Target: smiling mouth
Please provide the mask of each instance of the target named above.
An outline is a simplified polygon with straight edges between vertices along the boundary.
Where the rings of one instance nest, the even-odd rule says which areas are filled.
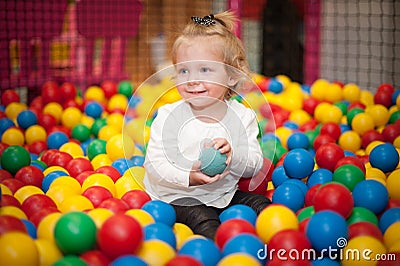
[[[194,95],[196,95],[203,94],[207,92],[206,90],[203,90],[199,91],[187,91],[187,93]]]

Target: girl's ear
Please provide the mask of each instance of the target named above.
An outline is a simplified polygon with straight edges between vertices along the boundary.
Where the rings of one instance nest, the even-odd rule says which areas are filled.
[[[231,76],[229,76],[227,84],[230,88],[232,88],[236,86],[238,82],[238,79],[236,79]]]

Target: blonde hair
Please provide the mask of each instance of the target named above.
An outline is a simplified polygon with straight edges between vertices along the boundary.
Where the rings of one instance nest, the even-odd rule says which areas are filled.
[[[225,12],[213,15],[215,23],[208,26],[197,23],[192,20],[191,19],[182,31],[173,44],[171,53],[173,65],[177,63],[177,52],[181,45],[189,41],[194,37],[207,37],[214,38],[222,43],[220,43],[214,46],[221,55],[224,63],[248,75],[250,74],[249,66],[246,57],[245,50],[241,41],[233,32],[237,18],[233,12],[229,11],[225,11]],[[231,88],[225,98],[230,98],[235,92]],[[230,73],[237,77],[239,71],[234,71],[237,73]]]

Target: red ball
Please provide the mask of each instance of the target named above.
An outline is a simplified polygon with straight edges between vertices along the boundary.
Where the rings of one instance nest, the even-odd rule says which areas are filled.
[[[42,162],[44,162],[47,166],[49,163],[50,159],[52,155],[58,152],[58,150],[56,149],[49,149],[44,152],[40,158]]]
[[[4,143],[0,142],[0,157],[2,155],[3,151],[9,147],[9,145]]]
[[[111,262],[104,254],[97,250],[90,250],[80,255],[80,258],[87,263],[88,266],[106,266],[110,265],[110,261]]]
[[[327,134],[320,134],[314,139],[313,146],[315,151],[316,151],[323,145],[329,143],[336,143],[336,140],[331,135]]]
[[[348,111],[354,108],[359,108],[365,110],[366,106],[362,103],[357,101],[352,103],[348,106],[347,111],[348,109]]]
[[[306,233],[306,228],[310,219],[310,218],[310,217],[303,220],[300,222],[299,223],[299,231],[305,233]]]
[[[350,216],[354,206],[354,201],[351,192],[348,188],[341,184],[337,183],[328,183],[321,186],[317,191],[314,197],[314,208],[316,212],[327,210],[335,211],[337,213],[341,215],[345,218],[347,218]]]
[[[39,211],[33,214],[33,215],[29,217],[29,219],[37,228],[38,226],[43,218],[44,218],[48,215],[52,213],[60,212],[59,211],[57,208],[53,207],[48,207],[46,208],[40,209]]]
[[[2,181],[7,179],[11,179],[13,178],[12,174],[7,171],[3,169],[0,169],[0,182],[2,182]]]
[[[317,164],[320,168],[324,168],[329,170],[333,172],[334,169],[337,162],[344,157],[344,152],[342,148],[338,145],[335,143],[326,143],[322,145],[316,150],[315,160],[316,159]]]
[[[315,194],[316,194],[318,190],[321,185],[322,184],[316,184],[307,190],[305,197],[305,207],[306,207],[314,205],[314,200]]]
[[[108,257],[108,258],[113,259],[123,255],[134,254],[138,249],[143,240],[143,231],[139,222],[132,217],[125,214],[120,213],[112,216],[106,220],[98,231],[97,236],[97,241],[100,251]]]
[[[112,96],[118,92],[118,88],[116,83],[115,82],[110,80],[105,80],[107,81],[103,81],[100,86],[102,89],[106,98],[108,99]]]
[[[48,131],[52,128],[57,125],[57,121],[55,117],[54,116],[49,114],[44,114],[42,113],[38,115],[38,117],[37,124],[41,126],[47,131]]]
[[[350,156],[346,156],[342,158],[336,163],[334,170],[335,170],[339,167],[346,164],[350,164],[358,167],[364,174],[364,175],[366,174],[366,170],[364,162],[359,158],[358,157]]]
[[[69,82],[64,82],[60,87],[60,91],[62,102],[64,102],[68,100],[73,99],[75,98],[77,94],[77,90],[74,84],[73,84]]]
[[[242,219],[230,219],[221,224],[218,228],[215,235],[215,242],[220,249],[222,250],[226,242],[230,240],[233,237],[240,234],[245,233],[256,235],[256,233],[255,229],[253,225],[247,221]]]
[[[2,93],[1,97],[1,101],[4,106],[6,106],[13,102],[20,102],[20,98],[18,93],[16,91],[12,90],[6,90]]]
[[[385,140],[382,134],[377,131],[372,129],[364,133],[361,138],[362,144],[362,148],[365,149],[371,142],[376,141],[382,141],[384,142]]]
[[[34,194],[25,199],[22,204],[22,209],[28,217],[29,217],[43,209],[49,208],[53,208],[57,209],[57,205],[54,202],[49,196],[41,194]]]
[[[273,114],[275,122],[277,128],[283,125],[285,121],[287,121],[289,119],[290,113],[289,111],[282,109],[274,112],[273,113]]]
[[[71,130],[65,127],[66,126],[57,125],[55,126],[54,126],[48,130],[47,135],[49,135],[54,132],[61,132],[65,133],[68,137],[71,137]]]
[[[272,203],[272,197],[275,190],[276,189],[271,189],[267,190],[264,196],[270,200]]]
[[[53,153],[50,157],[47,165],[50,166],[60,166],[64,168],[66,168],[68,164],[73,158],[70,154],[69,154],[65,152],[60,151]]]
[[[44,83],[41,89],[41,94],[43,103],[46,104],[51,102],[55,102],[60,103],[62,98],[60,93],[58,84],[56,82],[52,81],[48,81]]]
[[[270,240],[268,243],[268,249],[271,250],[273,249],[277,251],[280,250],[285,250],[287,255],[293,250],[297,250],[300,255],[303,252],[301,251],[311,249],[311,244],[307,237],[305,233],[294,229],[288,229],[276,233]]]
[[[44,175],[42,171],[38,168],[34,166],[26,166],[17,171],[15,175],[15,179],[17,179],[21,181],[27,185],[32,185],[41,188],[42,186],[42,182],[44,178]]]
[[[320,134],[324,134],[329,135],[335,139],[336,142],[339,138],[341,134],[341,130],[340,126],[336,123],[330,122],[327,123],[322,125],[320,129]]]
[[[81,173],[74,178],[81,184],[79,185],[83,185],[83,183],[86,179],[89,176],[95,173],[95,171],[89,170],[86,171]]]
[[[121,177],[121,175],[119,171],[115,168],[111,166],[105,165],[100,167],[95,170],[96,173],[100,173],[104,174],[108,176],[115,182]]]
[[[139,190],[130,190],[123,195],[121,199],[127,203],[130,209],[141,209],[144,204],[151,200],[151,198],[145,191]]]
[[[31,153],[38,155],[47,149],[47,143],[44,141],[36,141],[34,142],[28,146],[28,151]]]
[[[9,215],[1,215],[0,218],[0,236],[8,232],[13,231],[18,231],[26,233],[28,233],[26,228],[23,222],[19,219],[13,216]]]
[[[252,193],[257,194],[264,195],[267,189],[269,179],[270,181],[271,179],[272,173],[274,169],[273,163],[267,158],[263,158],[263,165],[261,169],[254,177],[250,178],[241,178],[239,181],[238,186],[241,191],[249,192]]]
[[[92,171],[94,170],[92,165],[90,161],[88,159],[84,158],[74,158],[68,162],[65,169],[68,171],[69,175],[75,178],[76,177],[81,173],[85,172],[86,171]]]
[[[382,83],[382,84],[378,86],[377,91],[378,92],[389,92],[387,93],[393,94],[395,90],[393,86],[394,85],[392,85],[388,83]]]
[[[0,201],[0,205],[1,207],[6,206],[13,206],[18,208],[21,209],[21,207],[22,207],[20,203],[14,196],[6,194],[3,194]]]
[[[389,91],[383,90],[381,91],[377,91],[375,95],[374,96],[374,102],[375,104],[379,104],[383,105],[387,108],[391,108],[390,107],[392,104],[392,93]]]
[[[129,208],[129,206],[126,202],[121,199],[115,198],[108,198],[101,202],[99,206],[97,207],[107,209],[113,212],[114,213],[122,213],[126,212]]]
[[[10,190],[14,195],[16,191],[22,187],[26,185],[25,184],[23,181],[13,178],[11,178],[9,179],[3,180],[1,183],[10,189]]]
[[[202,266],[203,264],[201,263],[193,257],[192,256],[184,255],[177,255],[165,264],[165,266]]]
[[[317,127],[318,123],[313,117],[312,119],[311,119],[299,127],[299,129],[301,132],[305,132],[308,131],[313,130]]]
[[[90,200],[95,208],[99,207],[99,206],[104,200],[112,198],[113,196],[111,192],[105,188],[100,186],[93,186],[88,188],[81,194]]]
[[[371,236],[383,242],[383,236],[381,231],[380,231],[379,227],[372,223],[364,221],[360,221],[362,222],[357,222],[350,225],[349,228],[349,240],[352,238],[359,236]]]
[[[400,135],[400,128],[395,124],[390,124],[386,126],[385,127],[382,132],[382,134],[386,142],[388,142],[393,143],[396,138]]]
[[[315,108],[322,102],[317,99],[311,97],[306,99],[303,102],[303,110],[307,112],[308,114],[313,115],[314,115]]]
[[[398,199],[390,198],[388,204],[386,208],[385,208],[386,210],[392,208],[400,207],[400,199]]]
[[[63,107],[65,109],[69,107],[74,107],[82,111],[83,111],[83,107],[82,104],[81,104],[77,102],[73,99],[69,99],[64,102]]]
[[[34,98],[31,102],[29,106],[30,108],[38,110],[43,110],[44,104],[43,105],[42,97],[40,96],[38,96]]]

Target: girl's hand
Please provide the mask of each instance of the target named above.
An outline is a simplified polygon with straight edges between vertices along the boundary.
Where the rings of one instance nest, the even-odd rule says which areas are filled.
[[[201,163],[200,161],[196,161],[193,165],[189,176],[189,185],[192,186],[208,184],[215,182],[224,177],[230,172],[228,171],[223,172],[225,173],[214,175],[216,176],[211,177],[202,173],[200,170],[201,168]]]
[[[231,146],[229,142],[224,138],[216,138],[214,139],[213,140],[213,147],[218,150],[223,154],[224,152],[227,156],[226,165],[228,166],[231,161]]]

